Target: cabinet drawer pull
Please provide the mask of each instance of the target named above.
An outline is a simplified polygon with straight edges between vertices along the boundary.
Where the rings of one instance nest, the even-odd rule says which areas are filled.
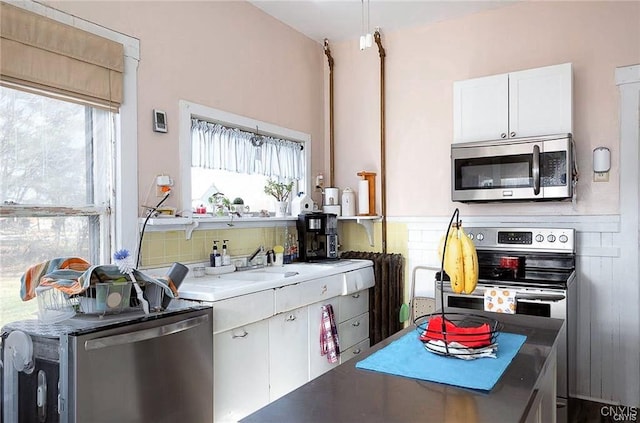
[[[516,133],[512,131],[510,134],[510,137],[515,137],[516,135]]]
[[[360,348],[356,348],[358,349],[353,350],[353,355],[357,355],[361,353],[361,349]]]
[[[242,334],[240,334],[236,335],[235,332],[232,336],[232,339],[239,338],[243,338],[247,336],[248,334],[248,332],[247,331],[243,329]]]
[[[358,293],[355,294],[354,295],[353,293],[352,298],[356,299],[360,297],[360,294]]]
[[[360,326],[360,322],[358,321],[356,321],[352,323],[352,326],[356,327]]]
[[[296,320],[296,316],[294,315],[290,315],[284,320],[287,321],[294,321]]]
[[[507,137],[507,134],[505,133],[500,133],[502,134],[500,135],[502,139],[503,137],[503,139]]]

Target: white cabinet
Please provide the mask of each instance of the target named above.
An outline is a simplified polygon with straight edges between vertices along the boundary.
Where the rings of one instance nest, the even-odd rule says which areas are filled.
[[[214,422],[235,422],[269,403],[269,327],[268,320],[262,320],[257,322],[219,333],[214,335]]]
[[[341,349],[341,364],[355,357],[370,346],[369,335],[369,290],[364,290],[339,297],[340,299],[340,313],[338,331],[340,337]]]
[[[235,422],[351,358],[368,348],[369,308],[368,288],[374,285],[374,277],[371,267],[304,281],[299,283],[252,293],[214,302],[214,408],[215,422]],[[341,357],[338,363],[329,363],[327,357],[320,355],[320,326],[322,318],[321,307],[327,303],[333,306],[341,348]]]
[[[361,291],[333,298],[313,304],[308,307],[309,313],[309,377],[313,379],[354,357],[369,347],[369,293],[367,289]],[[326,356],[321,356],[319,343],[321,326],[321,306],[328,304],[332,304],[337,327],[341,353],[339,363],[330,363]]]
[[[320,337],[322,318],[322,305],[332,304],[334,312],[334,316],[337,325],[340,317],[340,308],[339,297],[334,297],[321,302],[315,303],[308,306],[309,337],[308,340],[309,353],[308,357],[309,367],[309,380],[313,379],[332,369],[340,364],[340,362],[330,363],[326,355],[321,355]],[[340,340],[340,334],[338,331],[338,337]]]
[[[274,401],[305,383],[309,380],[308,359],[308,318],[307,307],[303,307],[288,312],[276,315],[269,319],[269,352],[270,386],[269,400]]]
[[[572,132],[572,64],[564,64],[454,82],[453,104],[454,143],[547,135]]]
[[[316,279],[297,284],[286,286],[275,290],[275,313],[285,312],[305,305],[342,295],[345,275],[341,274],[337,274],[326,277]]]

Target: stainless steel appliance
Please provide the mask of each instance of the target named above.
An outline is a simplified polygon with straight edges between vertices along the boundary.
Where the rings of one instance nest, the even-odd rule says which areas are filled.
[[[569,357],[575,357],[577,305],[577,298],[575,242],[575,233],[574,229],[524,228],[498,228],[464,227],[467,233],[474,241],[478,254],[480,276],[476,289],[470,295],[453,293],[448,282],[444,282],[443,297],[446,306],[480,310],[484,309],[484,293],[487,289],[504,287],[515,293],[516,301],[516,314],[541,316],[566,320],[559,336],[558,347],[557,388],[559,421],[566,421],[568,395],[572,392],[575,370]],[[440,283],[436,281],[436,307],[441,307],[441,291]]]
[[[571,198],[577,178],[575,167],[574,148],[571,133],[552,136],[452,144],[451,149],[452,177],[452,200],[462,202],[518,200],[559,200]]]
[[[2,355],[3,359],[2,398],[3,419],[4,423],[39,422],[168,422],[213,422],[213,339],[212,308],[198,307],[149,314],[129,313],[103,317],[83,315],[55,324],[31,320],[10,323],[2,329]]]
[[[311,261],[333,259],[338,259],[337,215],[328,213],[322,213],[317,212],[313,213],[299,214],[297,224],[299,251],[299,259],[302,261]]]

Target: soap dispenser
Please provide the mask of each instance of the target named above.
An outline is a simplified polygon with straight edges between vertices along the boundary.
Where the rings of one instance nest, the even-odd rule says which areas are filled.
[[[227,244],[228,240],[223,240],[222,253],[222,266],[227,266],[231,264],[231,258],[228,253],[227,248]]]
[[[213,241],[214,245],[213,246],[213,251],[210,255],[210,263],[211,267],[217,267],[221,266],[221,258],[219,253],[218,252],[217,244],[219,241],[215,240],[217,241]]]

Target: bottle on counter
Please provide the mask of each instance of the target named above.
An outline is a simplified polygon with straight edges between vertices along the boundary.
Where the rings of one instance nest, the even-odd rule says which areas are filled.
[[[221,257],[218,251],[217,244],[219,241],[215,240],[217,241],[213,241],[214,244],[212,253],[210,255],[210,266],[213,267],[219,267],[222,265],[221,261]]]
[[[228,240],[223,240],[221,264],[224,266],[231,265],[231,258],[228,253],[227,246],[227,244]]]

